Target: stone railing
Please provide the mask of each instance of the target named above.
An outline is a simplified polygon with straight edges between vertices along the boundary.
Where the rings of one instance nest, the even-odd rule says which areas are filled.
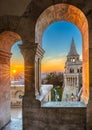
[[[41,86],[40,95],[38,95],[37,94],[36,99],[42,102],[40,103],[43,104],[43,103],[51,101],[51,90],[53,87],[54,86],[50,84],[46,85],[48,84],[44,85]]]

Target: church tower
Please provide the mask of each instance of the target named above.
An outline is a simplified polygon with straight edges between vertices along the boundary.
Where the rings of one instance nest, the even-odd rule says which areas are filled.
[[[64,81],[64,87],[62,99],[64,101],[70,101],[73,99],[71,98],[75,98],[72,100],[77,100],[78,94],[78,93],[81,89],[82,85],[82,61],[80,59],[79,53],[78,55],[75,45],[73,37],[72,40],[70,50],[67,56],[66,63],[65,61],[65,66]]]

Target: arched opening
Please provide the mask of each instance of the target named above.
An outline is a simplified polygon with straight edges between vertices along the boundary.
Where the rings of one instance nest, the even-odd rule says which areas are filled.
[[[16,99],[12,99],[9,97],[13,97],[9,94],[14,94],[15,89],[17,91],[16,89],[15,82],[13,82],[14,87],[13,92],[11,88],[11,72],[12,72],[11,69],[13,69],[14,65],[14,64],[13,62],[12,67],[11,66],[10,60],[11,60],[12,55],[11,51],[14,44],[17,42],[22,40],[20,36],[17,33],[9,31],[4,31],[6,32],[2,32],[0,35],[0,59],[1,57],[0,64],[0,100],[1,98],[0,103],[1,108],[0,111],[0,119],[2,122],[1,127],[2,127],[8,123],[11,119],[11,105],[14,105],[12,104],[13,102],[11,101]],[[13,70],[13,73],[12,74],[14,74],[14,75],[12,75],[13,76],[13,81],[14,79],[15,81],[14,77],[15,78],[14,76],[16,76],[18,75],[15,75],[16,73],[16,70]],[[19,61],[17,59],[17,65]],[[2,113],[3,110],[3,115]],[[13,116],[14,118],[14,115]]]
[[[16,42],[13,46],[11,50],[12,54],[11,61],[10,69],[11,75],[11,103],[12,101],[11,107],[15,107],[16,108],[20,107],[21,109],[22,105],[22,98],[24,94],[23,95],[24,91],[24,60],[22,54],[20,52],[18,45],[22,44],[22,41],[17,41],[19,42]],[[22,93],[18,93],[16,97],[15,95],[17,94],[15,94],[18,90],[18,92],[22,91]]]
[[[24,84],[24,60],[22,54],[20,52],[19,46],[17,46],[22,44],[22,41],[18,41],[15,43],[14,44],[11,49],[12,56],[10,62],[10,75],[11,81],[10,92],[11,108],[11,120],[13,124],[15,119],[17,121],[19,122],[19,127],[22,128],[22,101],[24,94],[25,87]],[[15,114],[16,112],[16,116]],[[16,125],[16,122],[15,123]]]
[[[87,20],[85,16],[81,10],[71,5],[65,4],[57,4],[52,6],[51,6],[44,11],[39,17],[36,24],[35,33],[35,42],[40,44],[42,47],[42,37],[45,30],[51,23],[61,20],[64,20],[72,23],[76,25],[79,29],[82,35],[82,46],[83,52],[82,50],[83,60],[83,92],[81,97],[81,101],[85,102],[86,105],[88,103],[89,95],[89,51],[88,34],[88,24]]]
[[[81,95],[80,90],[80,82],[78,81],[76,80],[80,80],[82,74],[77,72],[77,68],[81,67],[82,65],[82,43],[82,37],[80,32],[78,28],[73,24],[69,22],[63,21],[58,21],[48,26],[43,35],[42,42],[42,46],[45,51],[45,54],[42,61],[42,80],[41,78],[42,84],[43,84],[50,88],[51,84],[53,87],[51,91],[51,95],[49,92],[48,99],[50,99],[46,101],[68,101],[66,102],[72,101],[71,96],[72,92],[74,95],[74,102],[76,101],[80,101],[78,97],[80,97],[81,96],[77,94],[80,93]],[[71,44],[75,44],[74,45],[75,48],[72,48]],[[73,79],[71,81],[67,81],[71,78]],[[75,88],[78,87],[78,90]],[[74,43],[72,43],[72,39],[73,41]],[[67,97],[65,96],[66,94],[67,96]],[[76,83],[78,82],[78,84]],[[71,56],[68,56],[69,55]],[[82,85],[82,82],[81,83]]]

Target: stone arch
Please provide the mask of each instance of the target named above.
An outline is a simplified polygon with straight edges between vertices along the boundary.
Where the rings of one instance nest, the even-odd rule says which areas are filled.
[[[21,38],[17,33],[9,31],[5,31],[1,33],[0,36],[0,50],[7,51],[5,52],[10,52],[11,51],[11,47],[15,44],[14,43],[21,40]]]
[[[37,20],[36,26],[35,29],[35,42],[40,44],[42,47],[42,37],[45,30],[51,23],[61,20],[64,20],[70,22],[74,24],[79,28],[82,35],[82,41],[83,53],[82,51],[83,57],[83,76],[84,74],[83,79],[83,90],[82,99],[86,104],[88,103],[89,93],[89,59],[88,61],[89,55],[89,51],[88,34],[88,22],[86,17],[82,11],[76,7],[72,5],[66,4],[55,4],[57,5],[53,5],[49,7],[41,14]]]
[[[35,32],[35,42],[40,44],[42,43],[41,39],[42,41],[42,37],[43,33],[48,26],[52,23],[57,21],[62,20],[68,21],[76,25],[80,30],[83,36],[85,32],[86,31],[83,31],[85,27],[86,29],[84,30],[88,29],[88,23],[86,18],[82,11],[76,7],[72,5],[66,4],[55,4],[57,5],[53,5],[49,7],[44,11],[43,12],[39,17],[37,20]],[[86,34],[87,36],[87,31]]]
[[[1,114],[0,119],[0,129],[11,120],[11,116],[10,101],[10,64],[11,52],[11,48],[14,44],[16,42],[20,40],[21,40],[21,38],[17,33],[9,31],[4,31],[6,32],[2,32],[0,35],[0,93],[1,91],[0,96],[0,106],[3,106],[0,109],[0,116]],[[3,110],[3,115],[2,113]]]

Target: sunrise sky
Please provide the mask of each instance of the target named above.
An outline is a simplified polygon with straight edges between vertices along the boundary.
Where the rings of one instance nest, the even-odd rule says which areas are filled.
[[[66,59],[66,57],[69,51],[72,39],[73,37],[74,39],[76,48],[82,59],[82,39],[81,34],[78,28],[73,24],[69,22],[61,21],[57,22],[54,22],[56,23],[50,25],[46,30],[43,35],[42,44],[45,51],[45,53],[42,63],[42,70],[43,72],[54,71],[64,71],[64,67]]]
[[[82,39],[81,34],[78,28],[73,24],[69,22],[61,21],[58,22],[56,22],[50,25],[45,31],[42,38],[42,46],[45,51],[45,53],[44,57],[42,61],[42,72],[60,71],[64,71],[64,67],[66,59],[66,57],[69,51],[72,39],[73,37],[74,39],[77,51],[81,56],[82,59]],[[18,41],[12,48],[12,53],[13,53],[11,61],[11,67],[12,69],[16,69],[21,72],[21,70],[22,72],[24,68],[23,64],[24,65],[23,57],[20,53],[19,47],[17,45],[22,43],[22,41]]]
[[[18,41],[20,42],[16,42],[12,48],[11,53],[12,51],[11,64],[11,72],[12,74],[15,69],[17,72],[23,72],[24,70],[24,60],[22,54],[20,52],[20,48],[19,50],[18,44],[22,44],[22,41]]]

